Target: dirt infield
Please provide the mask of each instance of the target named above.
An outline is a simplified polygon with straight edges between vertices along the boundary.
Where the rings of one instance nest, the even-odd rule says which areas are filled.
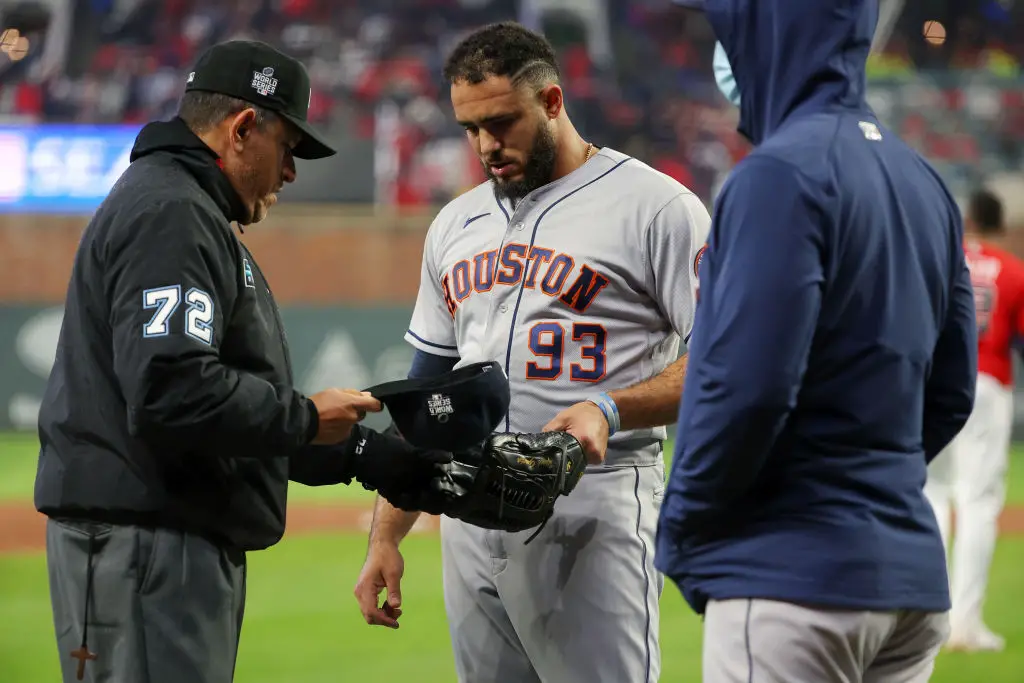
[[[368,530],[372,516],[372,509],[363,505],[348,505],[303,503],[289,506],[286,532],[290,535],[313,532]],[[0,553],[34,552],[45,548],[45,518],[34,509],[31,503],[19,504],[0,504]],[[437,528],[437,518],[424,515],[414,528],[414,532],[434,532]]]
[[[287,533],[291,535],[314,532],[335,531],[368,531],[372,513],[368,507],[356,505],[316,504],[306,503],[289,506]],[[0,553],[36,552],[45,548],[45,518],[34,510],[30,503],[22,504],[0,504]],[[1024,536],[1024,506],[1018,505],[1006,508],[1000,519],[1000,535]],[[438,526],[436,517],[422,516],[413,532],[435,532]]]

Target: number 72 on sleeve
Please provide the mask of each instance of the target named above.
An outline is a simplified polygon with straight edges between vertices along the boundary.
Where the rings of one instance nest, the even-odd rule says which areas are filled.
[[[163,287],[148,289],[143,292],[142,308],[147,309],[156,309],[151,318],[143,327],[142,336],[146,338],[167,336],[171,331],[172,318],[182,300],[180,284]],[[184,300],[187,305],[184,330],[187,335],[208,345],[212,344],[214,333],[213,325],[214,305],[212,297],[204,291],[194,287],[185,292]]]
[[[569,342],[579,346],[580,362],[570,362],[569,367],[569,377],[571,381],[584,382],[599,382],[606,374],[606,329],[598,323],[576,322],[569,325],[558,322],[538,322],[530,328],[528,344],[530,350],[537,359],[526,362],[526,379],[552,381],[559,379],[563,372],[566,347]]]

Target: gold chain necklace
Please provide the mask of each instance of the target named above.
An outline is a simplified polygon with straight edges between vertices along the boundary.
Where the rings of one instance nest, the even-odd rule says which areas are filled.
[[[584,165],[590,159],[595,149],[595,148],[592,142],[587,144],[588,146],[584,161]],[[516,209],[518,203],[514,198],[511,202],[514,210]]]
[[[595,148],[592,142],[587,144],[588,146],[584,162],[585,163],[590,160]]]

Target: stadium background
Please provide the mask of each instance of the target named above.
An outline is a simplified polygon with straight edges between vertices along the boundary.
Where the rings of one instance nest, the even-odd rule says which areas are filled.
[[[328,386],[359,387],[404,376],[412,350],[401,340],[415,295],[423,236],[435,210],[447,200],[482,180],[481,171],[452,117],[440,71],[445,52],[468,28],[507,17],[543,30],[559,50],[570,116],[586,138],[634,155],[692,187],[710,206],[724,177],[748,149],[735,130],[735,113],[717,93],[711,75],[712,37],[704,19],[661,0],[42,0],[0,2],[0,195],[0,681],[15,683],[59,681],[52,637],[40,521],[31,505],[37,407],[52,361],[74,249],[90,214],[124,166],[136,132],[147,121],[172,115],[190,63],[207,44],[235,37],[255,37],[275,44],[305,61],[314,82],[310,116],[341,152],[330,161],[298,163],[298,177],[266,221],[245,233],[282,306],[301,388],[309,393]],[[351,593],[364,554],[368,496],[361,488],[315,490],[294,486],[286,541],[251,558],[250,593],[237,681],[437,681],[454,681],[442,605],[438,544],[430,519],[407,541],[403,627],[397,633],[364,626]],[[870,66],[869,99],[882,119],[933,161],[960,199],[982,183],[997,191],[1006,203],[1016,253],[1024,257],[1024,0],[935,0],[913,3],[883,1],[883,20]],[[1007,511],[986,612],[992,627],[1008,638],[1008,650],[998,655],[942,655],[933,681],[1024,682],[1024,512],[1024,458],[1014,455]],[[670,585],[663,596],[663,680],[699,680],[700,626]],[[1014,438],[1024,438],[1024,407],[1019,384]]]

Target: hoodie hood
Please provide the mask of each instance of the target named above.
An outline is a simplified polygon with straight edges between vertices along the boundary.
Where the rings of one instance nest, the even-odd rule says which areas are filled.
[[[221,168],[219,156],[187,127],[184,121],[176,117],[168,121],[159,121],[146,124],[138,135],[130,155],[130,162],[155,153],[168,153],[197,180],[199,184],[215,202],[229,222],[247,222],[250,212]]]
[[[866,109],[866,65],[878,16],[878,0],[704,0],[703,7],[709,22],[728,57],[741,98],[739,130],[756,146],[791,117],[829,109]]]

